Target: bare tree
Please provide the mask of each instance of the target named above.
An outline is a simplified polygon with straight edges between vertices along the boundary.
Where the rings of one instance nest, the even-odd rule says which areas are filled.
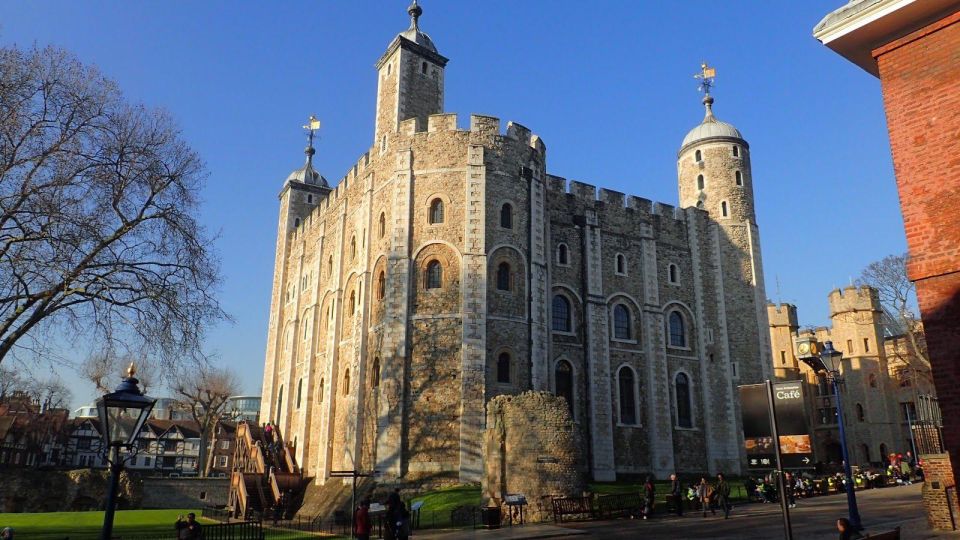
[[[23,379],[15,369],[10,369],[4,366],[0,366],[0,400],[5,399],[14,391],[23,389],[24,383]]]
[[[186,145],[168,114],[125,102],[115,84],[65,51],[53,48],[24,50],[0,47],[0,363],[13,351],[44,345],[44,333],[57,332],[113,346],[123,344],[152,353],[169,366],[197,351],[206,327],[226,316],[214,296],[221,276],[210,238],[196,220],[200,190],[206,174],[201,158]]]
[[[208,452],[208,444],[213,445],[216,427],[228,414],[229,397],[239,393],[239,383],[234,372],[202,363],[197,363],[191,368],[183,368],[171,382],[171,388],[181,407],[188,412],[199,427],[201,439],[198,470],[201,476],[208,476],[212,464],[212,452]]]
[[[46,409],[68,408],[72,397],[72,393],[69,389],[55,373],[49,377],[44,379],[35,379],[28,384],[28,392],[32,395],[34,400],[42,405]]]
[[[896,356],[907,366],[909,373],[900,376],[915,376],[918,372],[931,380],[929,359],[921,321],[913,309],[916,302],[916,292],[914,283],[908,278],[906,266],[908,254],[891,255],[870,264],[863,270],[857,281],[859,285],[865,285],[875,288],[884,307],[896,320],[906,339],[906,347],[902,351],[898,346]]]

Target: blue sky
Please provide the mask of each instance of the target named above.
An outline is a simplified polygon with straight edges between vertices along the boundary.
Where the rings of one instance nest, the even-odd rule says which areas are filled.
[[[550,173],[676,205],[676,152],[685,133],[703,118],[694,74],[703,58],[717,67],[716,116],[737,126],[750,143],[768,298],[798,304],[803,325],[826,324],[828,291],[847,284],[871,261],[906,250],[878,81],[813,40],[811,30],[821,17],[846,0],[656,1],[486,0],[482,2],[424,0],[421,26],[450,60],[446,73],[446,108],[466,122],[471,112],[523,123],[546,140]],[[246,392],[260,393],[280,189],[287,174],[302,164],[304,137],[300,127],[311,113],[323,121],[315,164],[328,179],[336,182],[372,143],[376,77],[373,65],[395,34],[407,27],[406,0],[282,2],[72,2],[0,2],[0,45],[56,45],[70,50],[117,81],[129,99],[170,110],[182,127],[184,138],[205,158],[209,169],[202,220],[217,233],[225,280],[220,300],[236,321],[213,330],[207,344],[240,372]],[[79,382],[73,386],[76,404],[92,400],[92,389]]]

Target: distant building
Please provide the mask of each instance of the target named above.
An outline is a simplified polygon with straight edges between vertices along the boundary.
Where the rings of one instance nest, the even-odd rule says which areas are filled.
[[[162,475],[192,476],[198,474],[200,442],[200,434],[196,422],[179,420],[178,421],[150,419],[142,428],[137,441],[136,455],[128,460],[127,468],[144,473]],[[61,460],[59,465],[70,468],[103,468],[107,466],[102,449],[101,422],[96,418],[78,418],[73,421]]]
[[[228,414],[228,418],[237,421],[245,420],[255,424],[259,423],[261,400],[261,396],[233,396],[229,398],[229,403],[227,407]]]
[[[28,393],[21,391],[15,391],[0,400],[0,467],[33,467],[50,466],[58,463],[65,432],[64,427],[68,420],[69,410],[61,408],[51,408],[35,399]]]
[[[917,445],[921,451],[940,446],[939,411],[929,366],[923,358],[911,352],[902,328],[884,312],[875,289],[849,287],[829,293],[831,327],[800,330],[796,307],[790,304],[768,305],[774,375],[779,380],[803,380],[806,384],[805,391],[815,456],[818,461],[839,464],[842,460],[837,421],[836,405],[831,386],[796,357],[793,340],[800,335],[813,335],[821,342],[832,341],[834,348],[843,353],[842,374],[844,378],[843,394],[845,427],[852,465],[880,465],[890,453],[904,453]],[[910,425],[914,428],[915,438],[911,439]]]

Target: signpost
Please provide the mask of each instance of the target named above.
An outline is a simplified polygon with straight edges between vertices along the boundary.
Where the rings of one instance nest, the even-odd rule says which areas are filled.
[[[351,530],[351,534],[350,538],[355,538],[354,520],[357,509],[356,502],[356,488],[357,478],[364,477],[372,477],[378,475],[381,471],[374,471],[366,473],[356,470],[335,470],[330,472],[330,477],[337,478],[352,478],[351,516],[350,518]]]
[[[774,470],[776,474],[786,539],[792,540],[792,529],[787,502],[787,488],[783,469],[813,468],[812,446],[806,420],[802,383],[798,381],[774,383],[768,380],[763,384],[739,386],[745,446],[750,469]]]

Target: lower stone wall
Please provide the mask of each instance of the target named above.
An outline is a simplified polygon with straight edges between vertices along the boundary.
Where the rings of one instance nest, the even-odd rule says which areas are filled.
[[[78,470],[38,470],[30,468],[16,468],[11,467],[0,469],[0,512],[46,512],[102,510],[109,484],[109,473],[105,470],[82,469]],[[119,481],[118,500],[118,507],[122,509],[139,507],[143,490],[141,481],[137,477],[123,473]]]
[[[527,514],[532,522],[552,519],[551,497],[581,495],[586,487],[586,467],[581,451],[579,432],[575,427],[565,400],[550,393],[532,391],[513,396],[497,396],[487,404],[487,428],[484,435],[484,460],[485,472],[482,485],[483,505],[502,503],[507,494],[524,494],[529,504]]]
[[[930,526],[933,530],[946,531],[955,530],[960,521],[960,504],[958,504],[957,488],[954,482],[954,476],[948,453],[942,454],[931,454],[919,456],[923,462],[924,482],[922,490],[923,503]]]
[[[229,492],[229,479],[223,478],[159,478],[147,477],[142,480],[143,488],[141,507],[148,509],[199,508],[207,506],[223,506],[227,504]]]

